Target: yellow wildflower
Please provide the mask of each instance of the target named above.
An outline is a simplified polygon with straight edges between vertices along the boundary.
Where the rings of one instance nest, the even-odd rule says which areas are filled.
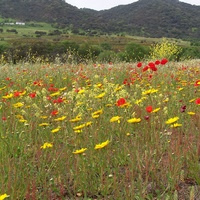
[[[142,101],[142,99],[138,99],[140,100],[136,100],[135,103],[137,105],[139,105]]]
[[[102,108],[101,110],[98,110],[92,113],[92,115],[99,115],[103,113],[103,112]]]
[[[74,154],[80,154],[84,153],[87,149],[88,148],[84,148],[77,150],[72,153]]]
[[[49,95],[52,97],[57,96],[59,96],[61,94],[60,91],[58,91]]]
[[[68,121],[73,122],[77,122],[83,119],[79,116],[78,116],[75,118]]]
[[[23,106],[24,104],[20,102],[16,103],[12,105],[16,108],[19,108]]]
[[[97,118],[101,115],[92,115],[92,118],[96,119]]]
[[[171,118],[166,121],[166,124],[171,124],[175,122],[180,118],[178,117],[173,117],[175,118]]]
[[[123,118],[119,116],[115,116],[111,118],[110,121],[111,122],[116,122],[120,123],[120,119]]]
[[[7,87],[5,86],[1,88],[0,87],[0,91],[5,89]]]
[[[83,105],[83,102],[77,102],[76,106],[78,106]]]
[[[195,112],[188,112],[187,114],[191,115],[195,115]]]
[[[91,120],[90,122],[86,122],[85,125],[87,127],[92,125],[92,124]]]
[[[104,113],[103,112],[102,108],[101,110],[98,110],[92,113],[92,118],[97,118],[101,115],[100,114]]]
[[[48,123],[43,123],[39,124],[39,126],[48,126],[50,124]]]
[[[19,122],[24,123],[26,123],[28,121],[24,119],[19,119]]]
[[[108,140],[104,142],[99,144],[95,145],[95,149],[99,149],[103,148],[109,144],[111,142]]]
[[[169,100],[169,98],[167,98],[162,101],[164,102],[168,102]]]
[[[49,117],[47,116],[40,116],[41,119],[47,119]]]
[[[100,99],[104,97],[106,93],[104,92],[96,96],[94,97],[96,98],[100,98]]]
[[[80,89],[82,90],[79,90],[78,94],[82,94],[86,91],[84,89]]]
[[[116,87],[114,91],[116,92],[122,89],[122,86],[117,86],[119,87]]]
[[[181,127],[183,125],[181,124],[176,123],[170,126],[172,128]]]
[[[8,95],[1,97],[4,99],[9,99],[13,97],[13,96],[12,92],[11,94],[6,94]]]
[[[0,195],[0,200],[4,200],[6,198],[10,196],[6,194],[2,194],[4,195]]]
[[[50,131],[53,133],[54,133],[58,132],[61,128],[59,125],[58,127]]]
[[[161,108],[157,108],[153,110],[152,113],[155,113],[159,111],[160,109]]]
[[[53,147],[53,144],[51,143],[46,143],[48,142],[44,143],[40,148],[42,149],[51,148]]]
[[[64,116],[54,119],[54,121],[62,121],[66,119],[66,116]]]
[[[87,125],[84,124],[74,127],[73,128],[74,131],[80,130],[86,126]]]
[[[74,130],[75,133],[82,133],[83,132],[81,128],[80,130]]]
[[[145,91],[144,92],[143,90],[142,95],[146,95],[158,92],[158,90],[156,89],[150,89]]]
[[[132,118],[126,121],[129,123],[139,123],[141,120],[141,118]]]
[[[191,99],[189,102],[191,103],[195,101],[197,99]]]
[[[61,91],[63,91],[67,89],[67,87],[64,87],[62,88],[58,89]]]
[[[24,119],[24,117],[23,116],[18,114],[17,116],[16,114],[16,118],[19,119]]]
[[[20,96],[22,96],[26,94],[26,91],[24,91],[20,93]]]

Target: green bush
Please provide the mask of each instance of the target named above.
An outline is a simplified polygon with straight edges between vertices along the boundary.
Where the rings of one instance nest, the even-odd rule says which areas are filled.
[[[109,51],[107,50],[102,52],[101,52],[98,57],[98,61],[101,62],[112,62],[116,61],[117,57],[116,55],[113,51]]]
[[[182,52],[181,52],[180,56],[182,60],[189,59],[196,59],[200,58],[200,47],[194,46],[190,47],[187,47],[183,48]]]
[[[125,61],[129,62],[132,61],[139,61],[141,60],[148,55],[149,55],[149,48],[136,43],[129,43],[125,48],[125,52],[126,56],[125,57]]]

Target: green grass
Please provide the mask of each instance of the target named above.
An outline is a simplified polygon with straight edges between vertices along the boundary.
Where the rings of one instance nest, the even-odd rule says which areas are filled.
[[[34,64],[2,65],[0,69],[0,121],[0,170],[1,174],[0,183],[0,194],[8,194],[10,199],[111,199],[154,199],[158,200],[173,199],[182,195],[191,199],[194,192],[199,190],[198,186],[200,183],[199,170],[200,114],[199,95],[199,60],[181,63],[169,62],[164,65],[157,65],[158,71],[142,71],[148,62],[144,61],[141,68],[137,68],[137,63],[124,63],[88,65],[81,64],[77,65],[69,64]],[[152,110],[146,111],[147,106],[152,106]],[[95,149],[96,144],[100,144],[100,149]],[[178,117],[177,121],[171,122],[175,117]],[[131,118],[133,123],[129,123]],[[79,153],[75,155],[77,149]],[[169,124],[165,123],[170,120]]]

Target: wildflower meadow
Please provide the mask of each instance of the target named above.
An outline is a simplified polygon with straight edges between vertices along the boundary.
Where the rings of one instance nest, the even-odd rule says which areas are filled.
[[[145,61],[131,63],[81,64],[66,63],[46,64],[36,63],[2,64],[0,68],[0,157],[0,199],[29,200],[93,199],[132,200],[158,199],[165,200],[188,199],[193,200],[200,196],[200,167],[199,163],[200,153],[200,60],[194,60],[179,62],[175,62],[162,58],[157,60]]]

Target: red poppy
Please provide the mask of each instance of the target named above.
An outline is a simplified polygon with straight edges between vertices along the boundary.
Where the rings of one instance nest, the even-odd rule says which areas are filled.
[[[149,68],[149,66],[145,66],[143,69],[143,72],[147,71]]]
[[[194,85],[195,86],[200,86],[200,80],[197,80]]]
[[[159,65],[161,62],[158,60],[156,60],[155,63],[155,65]]]
[[[16,92],[15,91],[13,95],[15,96],[13,97],[19,97],[21,94],[21,92],[17,91]]]
[[[37,81],[34,81],[33,84],[38,86],[42,86],[43,85],[41,80]]]
[[[161,60],[161,65],[164,65],[169,61],[165,58]]]
[[[139,68],[142,66],[142,62],[140,62],[137,64],[137,68],[138,66]]]
[[[123,84],[126,85],[128,84],[128,80],[126,79],[124,79]]]
[[[127,101],[123,98],[121,98],[117,101],[116,105],[119,106],[121,106],[125,104],[126,102]]]
[[[148,64],[151,70],[153,71],[157,71],[157,69],[154,63],[152,62],[151,62]]]
[[[48,89],[48,91],[55,92],[59,90],[59,89],[52,86],[51,85]]]
[[[155,64],[152,62],[151,62],[148,64],[150,68],[153,67],[155,67]]]
[[[54,116],[58,114],[58,111],[57,110],[53,110],[51,113],[52,116]]]
[[[57,99],[53,100],[53,103],[62,103],[64,100],[60,97]]]
[[[31,94],[30,92],[29,97],[34,98],[36,97],[36,93],[34,92],[32,93]]]
[[[196,104],[200,105],[200,98],[197,98],[195,101]]]
[[[76,88],[75,91],[77,93],[81,90],[78,88]]]
[[[7,119],[4,115],[2,118],[3,121],[6,121]]]
[[[151,113],[153,111],[153,107],[151,106],[147,106],[146,109],[147,112]]]

